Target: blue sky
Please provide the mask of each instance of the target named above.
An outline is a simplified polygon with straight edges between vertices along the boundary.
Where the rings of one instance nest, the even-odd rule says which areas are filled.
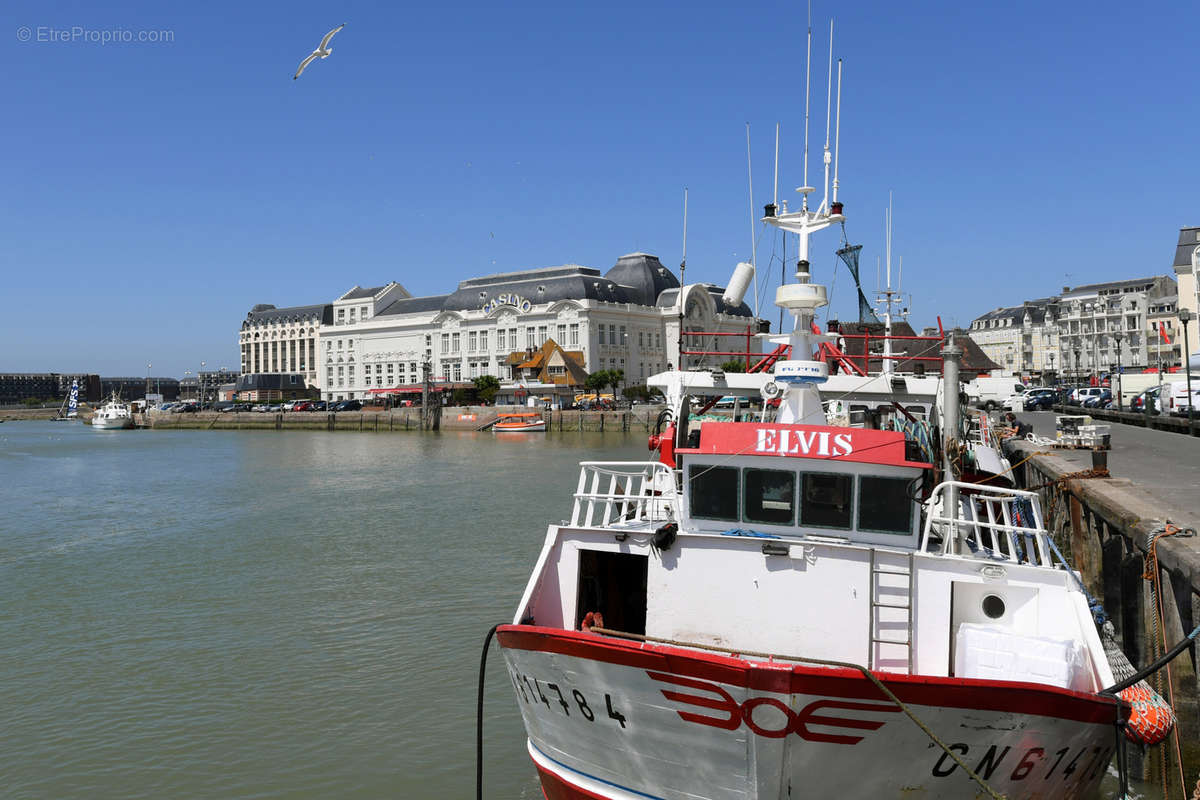
[[[6,3],[0,55],[9,118],[0,131],[6,189],[0,202],[0,263],[5,311],[0,320],[0,371],[96,371],[180,376],[200,363],[236,368],[236,330],[251,305],[328,302],[351,286],[400,281],[415,295],[447,292],[467,276],[575,262],[607,270],[624,252],[647,251],[675,269],[681,258],[683,188],[689,187],[688,278],[722,283],[751,250],[744,125],[751,123],[755,212],[771,199],[774,125],[782,124],[780,195],[801,184],[806,10],[804,4],[520,3],[405,4],[281,2],[223,3]],[[987,310],[1088,282],[1168,272],[1179,226],[1200,224],[1200,104],[1197,100],[1194,4],[888,2],[814,3],[814,89],[809,182],[819,186],[828,17],[836,9],[835,53],[844,63],[841,174],[849,239],[863,245],[864,283],[873,290],[889,189],[895,192],[894,257],[902,256],[915,325],[964,323]],[[834,288],[833,315],[855,314],[847,272],[832,273],[839,233],[814,237],[814,275]],[[293,82],[295,67],[327,30],[346,21],[330,55]],[[759,271],[779,281],[778,236],[757,226]],[[171,31],[172,42],[103,44],[85,39],[113,31]],[[76,27],[88,32],[62,43],[43,40]]]

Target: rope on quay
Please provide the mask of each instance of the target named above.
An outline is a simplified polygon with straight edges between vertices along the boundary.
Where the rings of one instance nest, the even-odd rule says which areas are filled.
[[[485,671],[487,656],[491,641],[500,624],[491,626],[486,636],[481,655],[478,683],[476,733],[476,800],[482,800],[483,782],[483,714]]]
[[[992,800],[1007,800],[1006,796],[1000,794],[987,784],[985,780],[967,766],[959,756],[952,750],[902,701],[889,689],[866,667],[854,663],[795,656],[748,651],[739,651],[708,645],[623,632],[593,626],[591,632],[599,634],[641,641],[665,644],[728,653],[732,655],[758,657],[776,660],[785,660],[852,669],[859,671],[866,677],[886,696],[894,703],[936,744],[982,788]]]

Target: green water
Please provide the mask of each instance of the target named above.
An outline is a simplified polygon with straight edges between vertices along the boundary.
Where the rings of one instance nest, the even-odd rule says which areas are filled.
[[[31,422],[0,425],[0,795],[8,798],[455,798],[473,796],[476,683],[480,649],[486,629],[512,615],[548,523],[568,516],[579,460],[645,460],[645,435],[559,434],[501,437],[488,433],[396,434],[169,431],[94,431],[80,424]],[[485,711],[487,797],[541,797],[524,745],[519,715],[493,646]]]

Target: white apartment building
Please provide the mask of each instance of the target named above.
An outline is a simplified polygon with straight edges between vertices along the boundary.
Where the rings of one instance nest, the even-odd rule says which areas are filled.
[[[1025,302],[1020,306],[1000,308],[982,315],[971,323],[970,334],[990,358],[1008,371],[1025,376],[1076,379],[1112,371],[1118,364],[1125,369],[1144,368],[1152,364],[1151,353],[1158,355],[1154,340],[1159,334],[1151,325],[1151,309],[1158,309],[1158,319],[1162,318],[1162,309],[1176,292],[1176,283],[1169,275],[1062,288],[1060,295]]]

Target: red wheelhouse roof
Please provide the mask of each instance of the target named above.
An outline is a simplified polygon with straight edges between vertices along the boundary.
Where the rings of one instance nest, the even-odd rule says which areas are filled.
[[[698,448],[680,449],[681,454],[689,452],[710,455],[725,455],[770,456],[889,465],[928,469],[929,463],[906,460],[905,436],[902,432],[840,427],[782,424],[715,422],[704,422],[701,426],[700,444]]]

